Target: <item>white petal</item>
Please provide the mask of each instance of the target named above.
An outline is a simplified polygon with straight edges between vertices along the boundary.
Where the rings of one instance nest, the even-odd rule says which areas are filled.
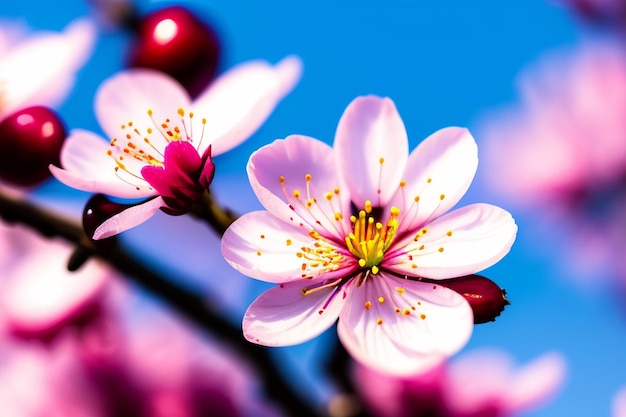
[[[478,164],[477,146],[472,136],[467,129],[455,127],[448,127],[435,132],[423,141],[410,155],[402,177],[403,186],[399,188],[390,203],[400,209],[400,230],[409,230],[419,228],[431,220],[446,212],[458,203],[469,187],[474,177]]]
[[[129,134],[136,146],[144,146],[147,150],[156,153],[155,158],[160,159],[168,142],[164,135],[167,129],[161,126],[168,118],[170,127],[178,126],[183,131],[181,118],[178,114],[179,108],[190,112],[190,99],[185,89],[176,81],[164,73],[147,69],[129,69],[117,73],[103,82],[96,93],[95,108],[97,118],[109,138],[118,138],[123,144]],[[148,137],[156,150],[145,147],[144,137]],[[152,110],[152,117],[147,113]],[[149,128],[153,133],[148,133]],[[136,128],[139,134],[134,131]]]
[[[393,102],[388,98],[381,98],[373,96],[357,97],[351,102],[342,115],[337,128],[334,145],[337,155],[337,169],[343,181],[347,184],[352,200],[358,208],[363,208],[366,200],[370,200],[374,206],[381,207],[385,205],[397,189],[408,157],[408,139],[404,124]]]
[[[155,195],[155,190],[141,177],[137,178],[120,170],[116,171],[116,162],[106,153],[110,148],[109,144],[99,136],[88,131],[77,129],[72,131],[70,135],[64,142],[61,153],[61,162],[63,169],[50,165],[50,172],[61,182],[73,188],[89,192],[102,193],[123,198],[141,198]],[[140,167],[131,161],[125,161],[138,177],[140,174]]]
[[[372,275],[358,287],[353,289],[348,303],[340,315],[338,330],[340,339],[350,354],[357,360],[368,366],[384,372],[395,374],[412,374],[428,370],[459,350],[467,343],[473,328],[473,313],[467,301],[459,294],[444,287],[428,283],[406,280],[383,274]]]
[[[211,143],[213,156],[226,152],[250,137],[269,116],[282,98],[291,91],[300,78],[302,70],[302,62],[297,56],[288,56],[274,66],[264,61],[249,61],[234,67],[214,81],[194,102],[193,106],[198,120],[206,118],[207,122],[204,133],[203,145],[199,150],[201,154],[206,147]]]
[[[251,185],[260,201],[268,211],[288,223],[305,228],[305,234],[314,229],[323,236],[332,237],[339,242],[343,241],[344,236],[351,231],[349,195],[340,189],[340,183],[335,169],[333,149],[317,139],[299,135],[292,135],[283,140],[277,140],[255,152],[250,158],[247,169]]]
[[[425,228],[394,243],[383,260],[383,266],[400,274],[438,279],[451,278],[476,273],[498,262],[510,249],[516,237],[517,227],[511,215],[506,211],[496,206],[485,204],[474,204],[453,211],[442,216],[425,226]]]
[[[316,240],[308,235],[308,231],[285,223],[265,211],[256,211],[244,215],[235,221],[227,230],[222,239],[222,253],[224,257],[235,269],[248,276],[268,282],[279,283],[302,280],[303,275],[307,277],[315,277],[322,276],[328,279],[345,276],[351,273],[357,266],[352,256],[344,256],[340,249],[329,245],[324,248],[326,253],[318,253],[322,246],[315,246]],[[306,249],[307,255],[303,254]]]
[[[292,345],[304,342],[320,334],[334,324],[346,301],[348,289],[335,287],[322,289],[307,295],[303,295],[303,289],[322,284],[320,280],[302,280],[298,282],[287,283],[268,290],[256,299],[249,308],[243,319],[243,330],[245,338],[252,342],[268,346],[283,346]]]
[[[133,206],[121,212],[102,223],[94,232],[93,239],[98,240],[113,236],[137,226],[147,220],[154,215],[159,208],[168,206],[164,202],[160,196],[141,204]]]
[[[0,64],[0,79],[2,83],[2,114],[9,114],[18,109],[34,105],[54,106],[60,103],[68,94],[74,82],[75,74],[82,66],[91,53],[95,38],[96,30],[95,25],[90,19],[79,19],[68,25],[63,33],[45,32],[39,32],[11,49],[7,55],[2,57]]]

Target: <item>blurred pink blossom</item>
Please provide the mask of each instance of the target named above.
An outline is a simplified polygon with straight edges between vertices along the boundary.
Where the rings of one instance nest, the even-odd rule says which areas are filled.
[[[92,51],[95,42],[96,30],[94,22],[86,18],[73,21],[61,32],[41,31],[25,35],[14,23],[0,22],[0,120],[19,109],[35,105],[56,106],[68,95],[74,83],[76,73],[82,68]]]
[[[8,226],[0,223],[0,269],[2,273],[0,280],[0,326],[7,332],[21,337],[48,340],[53,338],[67,326],[80,326],[86,324],[98,314],[101,300],[108,282],[114,273],[110,268],[94,259],[88,261],[77,272],[68,272],[67,263],[74,248],[64,241],[42,237],[30,229],[19,226]]]
[[[484,349],[470,353],[448,362],[424,374],[399,378],[383,374],[359,365],[354,368],[353,380],[368,412],[378,417],[503,417],[516,415],[538,408],[553,397],[559,390],[565,377],[566,367],[564,359],[557,353],[548,353],[523,366],[516,366],[508,354],[496,349]]]
[[[483,156],[482,161],[487,171],[499,174],[485,176],[485,180],[508,200],[533,213],[534,218],[544,222],[543,231],[549,230],[552,237],[558,232],[549,226],[556,221],[560,223],[559,233],[567,229],[568,236],[559,236],[578,255],[570,259],[585,271],[611,266],[607,269],[622,274],[626,271],[622,256],[626,243],[626,118],[626,53],[622,44],[596,41],[571,50],[550,53],[524,72],[519,79],[519,103],[489,116],[481,130]]]
[[[245,363],[222,347],[205,338],[201,338],[191,329],[150,305],[128,295],[106,306],[107,314],[96,324],[79,333],[64,333],[51,345],[37,345],[14,342],[0,352],[0,407],[3,416],[18,417],[223,417],[276,417],[281,416],[274,408],[261,400],[259,387]]]

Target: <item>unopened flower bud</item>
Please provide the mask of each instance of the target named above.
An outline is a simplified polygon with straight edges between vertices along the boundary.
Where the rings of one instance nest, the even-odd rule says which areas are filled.
[[[438,284],[454,290],[465,298],[469,302],[474,314],[474,323],[479,324],[494,321],[504,309],[510,303],[506,297],[506,291],[500,288],[496,283],[485,277],[478,275],[470,275],[462,277],[437,281]]]

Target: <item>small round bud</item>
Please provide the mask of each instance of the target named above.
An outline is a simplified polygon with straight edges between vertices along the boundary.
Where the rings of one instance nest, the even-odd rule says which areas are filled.
[[[21,186],[33,186],[51,177],[49,169],[49,164],[60,165],[59,159],[62,146],[66,137],[66,131],[63,124],[56,113],[47,107],[39,106],[34,106],[19,110],[0,121],[0,178],[14,185]]]
[[[94,194],[87,202],[84,208],[82,218],[83,228],[87,236],[88,236],[91,240],[96,229],[105,221],[115,215],[132,206],[128,204],[115,203],[102,194]],[[103,239],[96,242],[101,242],[106,241],[106,239]]]
[[[221,49],[217,35],[211,27],[197,18],[192,12],[180,6],[171,6],[159,10],[140,18],[137,24],[138,35],[131,45],[127,62],[129,67],[151,68],[165,73],[177,80],[186,88],[192,97],[197,96],[208,84],[216,74]]]

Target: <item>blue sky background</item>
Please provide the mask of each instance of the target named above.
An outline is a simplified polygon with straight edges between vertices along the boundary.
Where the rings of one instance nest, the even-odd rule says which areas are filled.
[[[367,0],[269,1],[216,0],[209,2],[181,2],[211,21],[223,40],[222,70],[247,59],[262,58],[275,62],[287,54],[300,54],[306,67],[301,83],[282,103],[255,136],[240,147],[216,159],[217,173],[214,188],[217,198],[241,212],[258,207],[245,179],[245,165],[251,152],[270,141],[294,133],[306,134],[332,143],[337,122],[347,104],[357,95],[370,94],[389,96],[395,101],[409,133],[411,149],[434,130],[451,125],[467,126],[474,132],[480,149],[479,125],[484,116],[516,99],[515,78],[522,69],[548,51],[576,44],[591,32],[566,10],[542,0],[473,1],[461,0],[392,0],[384,2]],[[485,273],[507,290],[512,304],[495,323],[478,326],[465,352],[484,346],[502,347],[522,363],[553,349],[564,353],[569,365],[568,379],[560,395],[546,407],[527,415],[537,417],[609,416],[613,394],[626,383],[626,329],[625,310],[604,286],[582,286],[572,278],[559,241],[540,239],[533,217],[505,205],[480,181],[476,181],[463,202],[483,201],[502,204],[515,215],[521,231],[510,255]],[[155,265],[173,272],[202,291],[216,292],[235,321],[239,321],[247,304],[262,288],[236,274],[221,261],[216,238],[203,226],[188,219],[159,216],[124,236],[142,256],[150,257]],[[92,97],[101,80],[121,68],[129,36],[120,32],[101,35],[94,56],[80,74],[75,90],[59,110],[69,127],[100,131],[93,114]],[[0,18],[20,19],[34,29],[61,30],[72,18],[90,13],[85,1],[73,0],[58,2],[23,0],[0,5]],[[324,337],[298,347],[277,351],[306,364],[293,369],[308,382],[317,376],[310,369],[323,353]],[[49,183],[36,196],[46,203],[78,214],[86,195]],[[151,10],[171,3],[140,1],[141,10]],[[322,398],[327,389],[318,385],[314,392]],[[480,165],[478,179],[498,173],[482,171]],[[209,276],[220,276],[220,281],[207,282]]]

